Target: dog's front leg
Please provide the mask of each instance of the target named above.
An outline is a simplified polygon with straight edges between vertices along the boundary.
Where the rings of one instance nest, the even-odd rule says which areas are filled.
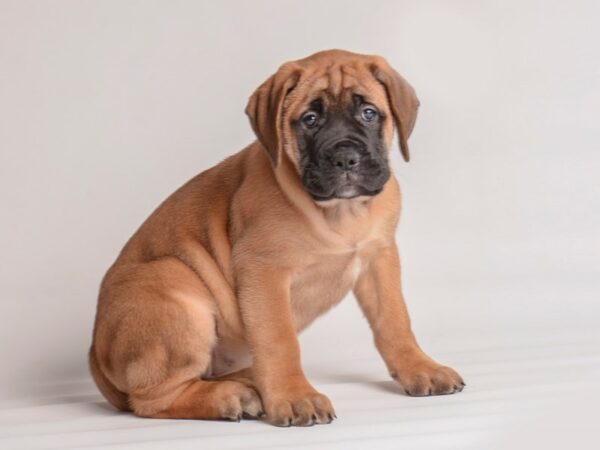
[[[286,269],[271,267],[260,267],[254,263],[250,269],[245,269],[239,276],[239,299],[246,335],[253,357],[252,371],[255,383],[260,393],[268,420],[273,424],[279,426],[299,425],[304,426],[320,423],[329,423],[336,416],[328,398],[315,390],[305,377],[301,365],[299,345],[293,321],[290,303],[290,286],[291,272]]]
[[[455,393],[462,390],[464,386],[462,378],[453,369],[438,364],[421,350],[411,330],[410,319],[401,290],[400,263],[396,245],[394,243],[380,251],[372,259],[369,265],[357,281],[354,290],[355,295],[371,326],[376,346],[383,358],[392,377],[398,381],[408,395],[420,396]]]

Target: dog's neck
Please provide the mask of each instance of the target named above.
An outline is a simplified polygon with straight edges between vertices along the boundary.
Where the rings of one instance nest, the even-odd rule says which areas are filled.
[[[325,242],[334,248],[354,248],[361,242],[372,240],[373,236],[379,234],[373,221],[371,212],[374,206],[376,197],[361,196],[351,199],[334,199],[322,202],[316,202],[304,188],[297,170],[285,154],[281,159],[279,164],[274,169],[276,179],[283,193],[291,204],[295,206],[297,210],[307,218],[316,234]]]

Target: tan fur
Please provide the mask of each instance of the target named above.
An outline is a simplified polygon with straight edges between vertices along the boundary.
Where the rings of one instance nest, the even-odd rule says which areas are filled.
[[[395,120],[404,157],[408,159],[407,139],[414,124],[418,102],[413,90],[382,58],[333,50],[285,65],[256,91],[246,108],[259,141],[192,179],[168,198],[135,233],[107,273],[101,285],[90,362],[94,378],[105,397],[118,409],[130,409],[139,416],[208,419],[259,416],[264,410],[270,422],[277,425],[327,423],[335,416],[330,401],[311,386],[301,368],[297,334],[353,289],[374,332],[376,344],[392,375],[413,395],[448,393],[462,389],[462,379],[451,369],[438,365],[420,350],[412,333],[400,286],[400,266],[394,236],[400,212],[400,190],[393,175],[378,196],[315,203],[302,187],[298,171],[298,153],[289,122],[298,117],[316,95],[324,95],[330,107],[346,103],[352,92],[360,93]],[[391,147],[393,122],[386,121],[385,139]]]

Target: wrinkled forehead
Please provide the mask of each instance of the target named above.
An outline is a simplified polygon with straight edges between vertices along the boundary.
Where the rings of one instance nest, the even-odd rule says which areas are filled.
[[[365,66],[346,64],[332,64],[326,67],[312,68],[312,70],[305,70],[291,97],[288,107],[289,116],[296,118],[309,108],[314,101],[321,100],[326,109],[344,109],[353,103],[354,97],[358,95],[363,98],[366,103],[372,104],[385,113],[388,113],[388,104],[385,89],[374,77],[369,69]]]

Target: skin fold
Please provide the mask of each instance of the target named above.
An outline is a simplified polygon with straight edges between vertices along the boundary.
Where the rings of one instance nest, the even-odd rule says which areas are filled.
[[[160,205],[129,240],[102,280],[89,359],[94,380],[107,400],[118,409],[130,411],[141,417],[238,420],[243,417],[260,417],[277,426],[329,424],[336,416],[330,400],[311,386],[301,367],[297,334],[353,291],[372,329],[375,343],[391,374],[411,396],[457,393],[464,388],[462,378],[452,369],[436,363],[421,350],[414,337],[401,289],[400,262],[394,236],[400,213],[400,189],[387,160],[395,128],[404,158],[409,159],[408,139],[415,122],[419,103],[411,86],[380,57],[330,50],[285,64],[256,90],[245,109],[258,139],[251,145],[190,180]]]

